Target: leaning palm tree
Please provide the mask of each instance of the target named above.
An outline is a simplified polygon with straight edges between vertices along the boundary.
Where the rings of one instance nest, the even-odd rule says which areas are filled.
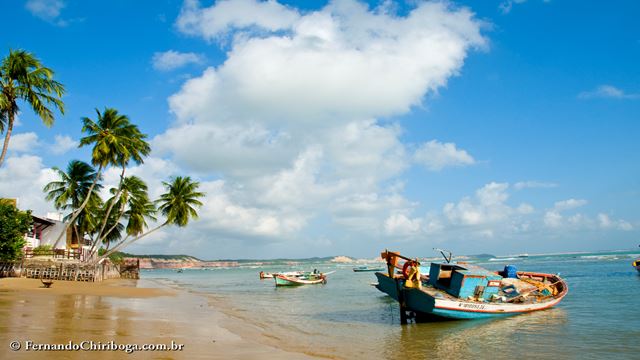
[[[147,135],[140,132],[137,126],[130,123],[128,117],[118,114],[116,109],[105,109],[102,119],[109,117],[112,123],[106,121],[100,122],[100,115],[97,123],[87,118],[83,118],[84,126],[83,131],[89,132],[89,136],[81,139],[80,145],[89,144],[94,144],[93,155],[94,160],[99,159],[106,160],[109,164],[121,167],[121,171],[119,184],[114,196],[115,198],[119,197],[123,189],[124,175],[128,164],[132,161],[138,164],[143,163],[143,158],[149,154],[151,150],[150,146],[146,141]],[[105,214],[104,220],[98,234],[98,238],[102,238],[107,234],[103,234],[107,226],[107,222],[111,215],[111,212],[116,202],[110,202]],[[105,129],[105,125],[115,125],[120,127],[120,138],[116,138],[102,135]],[[108,126],[106,130],[111,130]]]
[[[9,144],[16,116],[19,111],[18,101],[23,101],[29,105],[46,126],[51,126],[54,121],[52,107],[57,109],[64,115],[64,105],[61,99],[64,93],[64,86],[53,79],[54,72],[50,68],[44,67],[34,55],[24,50],[10,50],[8,56],[3,59],[0,65],[0,132],[4,131],[6,125],[6,133],[0,157],[0,167],[3,164]]]
[[[121,182],[124,175],[124,169],[131,160],[139,164],[143,162],[143,157],[150,153],[149,144],[145,141],[146,135],[141,133],[136,125],[132,124],[127,116],[119,114],[117,110],[107,107],[102,113],[96,109],[97,117],[96,121],[86,117],[82,118],[83,124],[82,131],[89,135],[80,139],[80,147],[89,145],[93,145],[92,154],[92,164],[98,167],[97,175],[89,192],[93,191],[94,187],[102,173],[109,166],[121,166],[123,170],[121,177]],[[112,204],[107,210],[100,230],[97,236],[99,238],[105,227],[110,215]],[[88,199],[84,201],[73,215],[70,221],[72,223],[86,205]],[[66,231],[65,227],[58,237],[54,246],[58,244]]]
[[[165,221],[158,226],[127,241],[122,242],[104,254],[95,261],[101,261],[113,253],[129,245],[167,225],[176,225],[181,227],[187,226],[190,220],[198,218],[197,208],[203,205],[199,199],[205,196],[204,193],[197,191],[200,184],[189,177],[176,177],[170,182],[162,182],[167,192],[161,195],[157,202],[160,213],[165,217]]]
[[[53,201],[56,209],[63,210],[70,210],[74,211],[79,208],[89,193],[89,191],[97,175],[95,169],[90,165],[84,162],[77,160],[71,160],[66,168],[66,172],[56,167],[52,169],[57,173],[59,180],[50,182],[45,186],[43,191],[47,193],[45,198],[49,201]],[[92,192],[91,197],[94,202],[99,199],[97,192]],[[103,187],[97,182],[94,189],[99,190]]]
[[[96,208],[102,206],[102,201],[97,192],[90,192],[89,189],[94,185],[96,190],[100,190],[103,186],[99,183],[94,184],[94,180],[98,177],[95,169],[90,165],[78,160],[71,160],[67,167],[66,172],[54,166],[53,170],[59,175],[59,180],[50,182],[44,187],[43,191],[47,193],[45,198],[49,201],[53,201],[55,208],[59,210],[70,210],[71,212],[65,216],[65,221],[68,221],[85,200],[88,199],[86,209]],[[73,220],[72,225],[78,239],[83,238],[84,234],[93,232],[95,227],[95,217],[91,211],[81,211]]]
[[[130,176],[122,179],[119,188],[111,188],[110,192],[113,196],[107,202],[108,206],[103,218],[107,218],[108,213],[110,223],[106,227],[101,227],[99,232],[97,233],[98,239],[90,250],[90,255],[98,250],[95,246],[100,243],[104,243],[107,237],[111,234],[115,226],[120,222],[114,222],[110,220],[112,216],[119,220],[123,217],[130,219],[127,228],[127,234],[131,235],[129,228],[131,228],[132,216],[135,216],[141,210],[145,210],[144,216],[148,215],[152,216],[155,212],[155,207],[149,200],[147,192],[148,188],[145,182],[140,178],[136,176]],[[115,213],[109,211],[114,207],[119,210]],[[145,207],[148,203],[151,204],[152,210]],[[101,225],[107,225],[104,221]],[[140,220],[136,218],[135,223]],[[138,211],[133,209],[141,209]]]

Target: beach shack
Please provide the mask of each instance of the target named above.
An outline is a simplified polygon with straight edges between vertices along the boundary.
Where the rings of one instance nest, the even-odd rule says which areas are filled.
[[[435,263],[431,263],[429,274],[429,284],[436,288],[440,289],[457,298],[464,299],[468,299],[472,298],[480,300],[490,300],[491,296],[497,295],[500,287],[502,276],[479,267],[468,264]]]

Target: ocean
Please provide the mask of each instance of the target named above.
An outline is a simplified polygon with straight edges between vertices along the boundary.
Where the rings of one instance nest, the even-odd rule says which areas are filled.
[[[524,258],[480,258],[469,261],[492,270],[500,270],[507,264],[515,265],[519,270],[561,274],[569,286],[569,293],[558,306],[551,309],[511,317],[488,320],[450,321],[401,325],[397,303],[371,285],[377,281],[373,272],[352,272],[354,265],[302,260],[297,265],[267,264],[260,266],[244,264],[238,267],[213,269],[186,269],[181,273],[171,270],[141,271],[141,278],[153,279],[210,296],[216,307],[234,319],[253,324],[261,342],[288,350],[334,359],[459,359],[476,358],[507,359],[530,358],[577,359],[640,359],[640,275],[630,263],[640,255],[636,251],[581,254],[541,255]],[[327,284],[296,287],[275,287],[273,279],[259,280],[259,271],[271,272],[315,269],[330,273]]]

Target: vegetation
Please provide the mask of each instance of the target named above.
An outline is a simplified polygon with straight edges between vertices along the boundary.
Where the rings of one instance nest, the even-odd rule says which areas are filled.
[[[118,262],[116,252],[167,225],[186,226],[190,220],[198,217],[197,208],[203,205],[199,200],[205,194],[198,191],[199,183],[188,177],[177,176],[168,182],[162,182],[166,190],[156,201],[152,201],[148,194],[148,187],[144,180],[135,176],[125,176],[127,167],[132,163],[141,164],[151,151],[147,138],[128,117],[111,108],[106,108],[103,112],[97,111],[96,121],[83,117],[83,132],[88,134],[80,140],[80,147],[92,146],[91,165],[79,160],[72,160],[65,171],[55,168],[59,179],[46,185],[43,190],[47,193],[46,199],[53,202],[57,209],[70,212],[64,217],[67,224],[56,240],[54,247],[58,244],[70,225],[78,239],[88,238],[92,240],[91,255],[98,254],[94,261],[98,262],[108,257]],[[120,179],[117,186],[109,189],[110,198],[103,200],[99,195],[102,188],[102,175],[108,167],[120,168]],[[166,219],[152,230],[148,230],[149,222],[157,222],[157,212]]]
[[[22,257],[22,249],[25,244],[24,235],[31,229],[32,219],[30,211],[20,211],[13,205],[6,201],[0,201],[0,260],[14,260]]]
[[[122,186],[127,165],[132,161],[138,164],[143,164],[143,158],[149,154],[151,150],[149,145],[145,140],[147,135],[142,133],[136,125],[132,124],[127,116],[119,113],[116,109],[106,108],[102,113],[96,108],[97,117],[95,121],[87,117],[82,118],[83,125],[82,132],[88,135],[80,139],[80,147],[93,145],[91,163],[98,167],[96,175],[88,189],[88,194],[83,201],[71,214],[68,225],[75,224],[76,220],[84,210],[90,200],[90,196],[93,192],[103,172],[107,167],[112,166],[121,168],[120,183],[116,191],[116,198],[122,190]],[[94,234],[96,238],[94,245],[102,242],[108,237],[113,238],[113,234],[108,234],[116,229],[117,225],[111,216],[111,212],[115,203],[109,201],[106,208],[100,213],[102,221]],[[58,237],[54,246],[58,244],[66,231],[66,227]],[[113,225],[108,226],[109,222]],[[93,248],[92,252],[97,249]]]
[[[203,205],[198,199],[205,196],[205,194],[197,191],[199,183],[194,181],[189,177],[176,177],[170,182],[162,182],[167,192],[161,195],[157,202],[159,211],[166,219],[164,222],[155,228],[144,233],[140,232],[137,236],[129,240],[124,239],[111,250],[107,252],[98,259],[98,262],[119,250],[152,233],[167,225],[175,225],[181,227],[186,226],[191,219],[198,219],[198,214],[196,208]]]
[[[82,136],[79,147],[91,147],[91,161],[71,160],[65,170],[53,167],[59,178],[47,184],[43,190],[48,201],[52,201],[56,209],[66,212],[64,229],[59,234],[52,248],[56,248],[70,226],[76,238],[80,240],[90,238],[93,244],[89,254],[94,255],[104,245],[104,249],[98,260],[112,255],[121,249],[167,225],[186,226],[190,220],[198,217],[197,210],[202,204],[199,199],[205,195],[197,190],[200,184],[187,177],[177,177],[163,183],[167,191],[153,202],[148,195],[148,187],[142,178],[126,175],[127,168],[133,164],[141,165],[151,151],[146,135],[125,115],[112,108],[107,107],[102,111],[96,109],[96,117],[82,117]],[[47,127],[54,123],[54,110],[64,114],[64,104],[61,99],[65,91],[64,86],[54,79],[54,72],[45,66],[32,54],[23,50],[10,50],[8,55],[0,62],[0,133],[6,131],[0,159],[0,167],[4,162],[16,117],[20,110],[19,103],[28,104]],[[24,242],[24,235],[29,229],[31,218],[28,212],[21,212],[5,202],[2,206],[0,257],[7,258],[18,256]],[[103,189],[102,176],[108,168],[117,168],[120,173],[118,184],[107,192],[111,196],[104,200],[100,195]],[[154,228],[148,231],[149,223],[157,223],[156,213],[165,218]]]
[[[33,254],[34,256],[51,255],[53,251],[53,249],[52,245],[42,245],[35,247],[33,250]]]
[[[117,251],[110,254],[109,258],[112,262],[117,263],[122,262],[124,258],[154,259],[170,260],[193,261],[203,261],[195,257],[188,255],[137,255],[124,252]],[[102,248],[98,251],[98,255],[101,256],[105,254],[106,250]]]
[[[39,60],[32,54],[23,50],[10,50],[8,56],[3,59],[0,65],[0,132],[6,131],[5,137],[0,158],[0,167],[3,163],[8,149],[9,143],[16,117],[20,109],[17,102],[22,101],[29,105],[46,126],[51,126],[54,121],[52,108],[56,108],[64,114],[64,105],[61,98],[64,93],[64,86],[53,79],[54,72],[41,64]]]

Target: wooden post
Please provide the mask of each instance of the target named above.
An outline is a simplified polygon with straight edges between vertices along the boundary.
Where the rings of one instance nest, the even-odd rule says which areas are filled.
[[[388,274],[391,279],[394,280],[398,297],[398,301],[400,310],[400,321],[402,325],[407,324],[406,307],[404,299],[404,293],[403,286],[400,285],[400,280],[396,278],[394,274],[395,270],[396,261],[397,257],[401,257],[396,253],[390,254],[386,248],[383,256],[387,263]]]

